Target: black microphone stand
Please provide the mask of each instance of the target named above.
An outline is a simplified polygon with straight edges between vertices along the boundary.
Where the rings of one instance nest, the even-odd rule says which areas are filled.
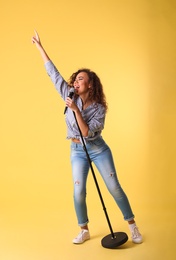
[[[73,111],[74,116],[78,129],[80,133],[81,138],[84,150],[85,150],[88,161],[91,169],[92,173],[96,186],[98,192],[103,208],[105,214],[110,230],[111,234],[110,234],[106,236],[101,240],[101,244],[103,247],[113,249],[119,246],[120,246],[126,242],[127,242],[128,238],[127,234],[123,232],[116,232],[114,233],[111,225],[107,211],[105,205],[97,180],[92,164],[91,160],[88,153],[85,143],[82,133],[76,118],[75,112]]]

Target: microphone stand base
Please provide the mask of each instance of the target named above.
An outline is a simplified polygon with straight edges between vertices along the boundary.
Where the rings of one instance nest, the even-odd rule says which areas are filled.
[[[127,242],[128,238],[127,234],[123,232],[116,232],[115,234],[114,232],[114,237],[112,237],[112,234],[110,234],[104,237],[101,241],[101,245],[105,248],[115,249],[116,248],[120,246],[126,242]]]

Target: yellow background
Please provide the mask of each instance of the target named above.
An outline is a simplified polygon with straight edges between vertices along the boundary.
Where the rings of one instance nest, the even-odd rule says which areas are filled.
[[[171,0],[91,0],[87,1],[73,0],[58,1],[54,0],[46,1],[11,1],[0,2],[1,39],[0,45],[0,160],[0,260],[13,260],[98,259],[152,259],[175,259],[175,236],[176,228],[175,221],[176,205],[175,201],[176,191],[175,187],[176,117],[176,3]],[[49,55],[66,80],[77,68],[88,67],[95,71],[101,78],[109,105],[105,129],[102,134],[112,150],[121,183],[129,198],[136,216],[137,223],[144,237],[144,244],[132,246],[131,239],[124,245],[123,250],[106,250],[100,244],[102,237],[110,233],[91,174],[88,180],[88,200],[91,240],[83,245],[79,246],[72,245],[71,240],[79,232],[73,206],[71,171],[69,157],[69,142],[65,140],[66,132],[63,111],[64,105],[45,72],[41,58],[31,40],[35,28],[39,33],[43,44]],[[124,231],[128,233],[128,228],[114,202],[105,188],[97,172],[97,176],[114,231]]]

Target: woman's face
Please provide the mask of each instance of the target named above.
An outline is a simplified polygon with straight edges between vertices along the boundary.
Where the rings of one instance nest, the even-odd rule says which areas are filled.
[[[90,85],[90,81],[87,73],[85,72],[81,72],[79,73],[78,73],[74,82],[74,85],[73,83],[76,93],[76,94],[81,95],[89,92]]]

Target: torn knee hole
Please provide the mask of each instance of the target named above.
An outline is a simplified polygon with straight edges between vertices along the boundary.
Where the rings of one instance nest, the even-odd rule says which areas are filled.
[[[75,180],[75,185],[79,185],[80,183],[80,181],[78,179],[76,182]]]

